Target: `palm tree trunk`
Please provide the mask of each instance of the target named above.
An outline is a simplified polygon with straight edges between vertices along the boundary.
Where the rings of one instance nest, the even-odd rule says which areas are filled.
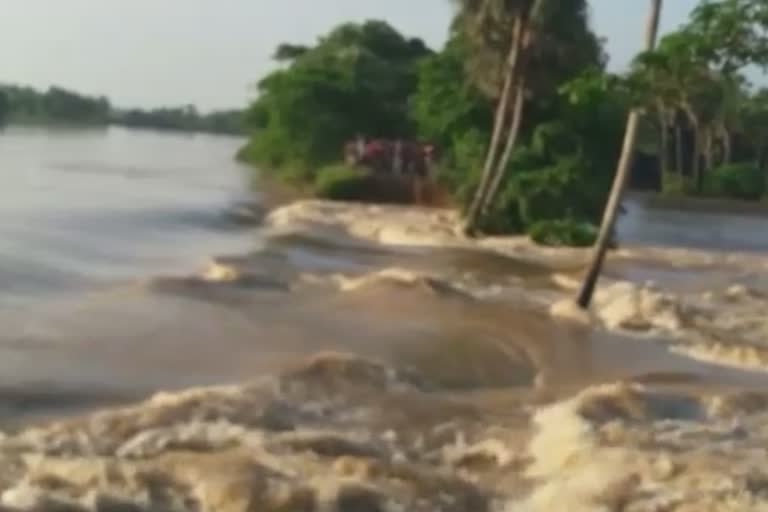
[[[533,0],[529,5],[528,13],[525,18],[526,22],[523,33],[523,40],[517,65],[519,70],[516,74],[515,99],[512,121],[501,159],[494,170],[491,185],[482,204],[481,215],[485,215],[489,210],[495,201],[505,176],[511,155],[517,144],[524,114],[526,82],[525,74],[528,64],[529,51],[533,41],[534,34],[532,28],[532,22],[537,16],[545,4],[545,0]]]
[[[724,125],[720,127],[720,135],[723,146],[723,164],[726,165],[730,164],[732,161],[732,142],[731,135],[727,127]]]
[[[577,303],[582,309],[587,309],[591,302],[597,282],[599,278],[608,248],[612,241],[614,229],[624,190],[628,180],[637,142],[637,136],[641,112],[637,109],[633,109],[628,117],[623,147],[613,185],[605,211],[601,228],[595,247],[592,262],[577,297]],[[651,51],[655,49],[663,0],[651,0],[651,6],[646,31],[645,51]]]
[[[482,207],[482,214],[486,214],[494,203],[499,192],[513,151],[517,144],[523,117],[525,104],[525,84],[521,79],[521,83],[516,87],[515,101],[511,126],[503,153],[489,190]]]
[[[523,44],[524,35],[527,24],[526,17],[528,13],[525,9],[515,19],[510,50],[506,65],[506,72],[499,102],[496,108],[493,132],[481,177],[480,183],[465,218],[463,229],[465,233],[470,236],[475,234],[483,203],[490,187],[494,168],[497,158],[499,147],[505,126],[508,110]]]
[[[714,159],[714,131],[710,128],[705,131],[704,146],[704,172],[708,172],[712,170],[715,164]]]
[[[676,146],[675,151],[676,165],[677,169],[676,170],[681,176],[684,175],[685,165],[684,159],[683,138],[683,130],[680,125],[679,120],[676,120],[675,127],[675,144]]]
[[[671,169],[670,160],[670,127],[668,123],[668,117],[665,111],[661,110],[659,114],[660,131],[659,148],[659,163],[662,176],[665,176],[669,174]]]
[[[697,120],[693,119],[692,120],[694,140],[692,152],[692,169],[693,173],[695,190],[700,193],[702,189],[703,179],[701,155],[702,151],[702,141],[701,130]]]

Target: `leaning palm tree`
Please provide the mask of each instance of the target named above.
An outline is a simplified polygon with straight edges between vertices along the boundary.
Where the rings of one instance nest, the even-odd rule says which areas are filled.
[[[500,38],[506,56],[500,72],[495,75],[500,78],[500,86],[492,134],[481,176],[479,185],[465,217],[464,231],[468,234],[474,234],[485,201],[492,184],[504,135],[509,130],[515,131],[515,119],[509,127],[508,116],[512,103],[519,105],[519,94],[521,82],[523,56],[526,38],[530,38],[532,13],[536,5],[544,0],[460,0],[461,15],[469,35],[482,50],[493,49],[492,43],[497,43]],[[512,27],[507,32],[503,27]],[[521,109],[516,107],[515,111],[519,113]]]
[[[595,57],[602,53],[601,42],[589,29],[589,7],[586,0],[539,0],[533,4],[528,32],[524,35],[521,60],[514,98],[511,123],[503,153],[493,172],[490,186],[483,200],[481,215],[485,215],[492,207],[502,187],[512,154],[516,147],[521,129],[527,97],[535,91],[540,91],[545,89],[554,90],[558,87],[560,78],[555,70],[583,69],[584,63],[591,63]]]
[[[607,251],[612,241],[615,225],[624,191],[628,180],[636,146],[640,115],[640,109],[633,109],[628,116],[622,152],[618,165],[612,188],[605,211],[599,235],[595,247],[592,261],[586,276],[578,293],[577,302],[581,308],[587,309],[591,302],[598,279],[600,275]],[[645,51],[651,51],[655,48],[658,35],[659,23],[663,4],[663,0],[651,0],[650,11],[646,29]]]
[[[601,53],[600,42],[588,28],[589,9],[587,0],[458,0],[460,7],[458,27],[468,39],[472,56],[468,62],[468,75],[480,90],[498,100],[492,135],[478,187],[465,217],[464,232],[470,235],[474,233],[480,220],[493,204],[501,188],[510,159],[522,130],[526,102],[533,92],[555,87],[553,79],[559,72],[572,68],[572,64],[590,62]]]

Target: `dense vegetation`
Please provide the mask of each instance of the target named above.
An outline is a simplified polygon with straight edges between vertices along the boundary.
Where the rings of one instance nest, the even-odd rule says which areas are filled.
[[[111,105],[106,97],[92,97],[83,95],[57,87],[51,87],[47,92],[40,92],[32,88],[7,85],[0,87],[0,94],[6,98],[6,121],[22,123],[42,123],[53,122],[87,124],[104,124],[108,123],[111,111]]]
[[[693,13],[688,23],[675,32],[664,37],[655,51],[641,55],[626,80],[635,95],[635,101],[645,109],[649,133],[654,134],[653,149],[658,156],[663,176],[664,190],[668,193],[712,195],[744,199],[758,199],[765,194],[768,139],[768,89],[753,88],[746,78],[747,70],[768,67],[768,4],[759,0],[725,0],[721,1],[704,1]]]
[[[667,193],[695,194],[755,200],[765,195],[768,158],[768,90],[755,90],[743,76],[749,66],[768,66],[768,8],[759,0],[703,0],[686,25],[663,39],[655,51],[639,55],[630,72],[621,76],[607,74],[601,42],[590,29],[587,0],[454,0],[458,10],[447,45],[439,52],[429,51],[421,41],[406,38],[382,21],[342,25],[310,47],[282,44],[274,55],[283,65],[259,83],[259,95],[247,111],[246,122],[253,135],[240,157],[277,176],[304,183],[318,182],[320,193],[347,197],[362,189],[360,172],[338,167],[344,143],[358,135],[423,139],[441,147],[440,182],[467,211],[469,222],[485,231],[535,231],[538,239],[549,240],[548,232],[565,233],[569,225],[579,232],[560,237],[585,243],[589,226],[599,220],[620,151],[627,113],[632,107],[643,110],[640,147],[646,156],[643,171]],[[337,186],[334,180],[351,181]]]
[[[362,25],[346,24],[337,28],[311,48],[283,45],[276,50],[275,58],[286,65],[259,81],[259,96],[245,115],[248,125],[255,134],[250,143],[241,153],[242,158],[266,168],[279,171],[283,177],[305,181],[313,179],[317,169],[340,159],[344,143],[356,134],[389,137],[407,137],[417,135],[417,124],[410,118],[409,99],[417,87],[419,62],[431,53],[420,39],[406,39],[384,22],[369,22]]]
[[[245,116],[254,136],[239,156],[264,170],[285,179],[318,185],[317,191],[325,196],[349,198],[353,190],[363,191],[361,173],[331,165],[341,160],[343,144],[357,135],[418,138],[438,144],[442,155],[438,179],[460,203],[466,204],[477,187],[501,87],[499,76],[505,61],[504,50],[477,38],[476,20],[459,15],[451,29],[450,40],[441,52],[431,52],[421,41],[406,38],[382,21],[342,25],[310,47],[281,45],[275,57],[285,65],[259,82],[259,95]],[[527,117],[521,125],[521,143],[507,158],[515,172],[503,185],[483,228],[495,231],[526,230],[543,221],[569,220],[576,224],[595,220],[601,210],[620,143],[626,100],[614,92],[614,81],[603,75],[604,55],[599,41],[589,29],[585,1],[570,2],[578,5],[578,16],[564,16],[554,10],[544,22],[552,31],[552,44],[533,55],[530,64],[530,83],[537,91],[526,91]],[[503,24],[500,20],[482,30],[484,37],[502,37]],[[574,51],[560,52],[560,46],[572,47]]]
[[[242,134],[244,129],[242,112],[237,110],[217,111],[206,114],[200,114],[194,106],[190,105],[184,107],[143,110],[139,109],[117,110],[113,111],[110,121],[114,124],[130,127],[137,127],[194,132],[204,132],[230,134]]]
[[[29,87],[6,85],[0,87],[0,122],[44,124],[56,123],[90,125],[102,125],[113,124],[134,127],[235,134],[243,133],[242,111],[223,111],[201,114],[192,106],[147,110],[132,109],[124,110],[113,108],[107,97],[96,97],[84,95],[58,87],[52,87],[45,92],[41,92]]]

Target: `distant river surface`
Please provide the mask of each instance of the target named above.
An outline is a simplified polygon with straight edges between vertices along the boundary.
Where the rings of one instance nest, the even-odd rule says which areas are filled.
[[[69,293],[108,281],[176,271],[193,270],[208,255],[239,250],[246,247],[250,235],[227,224],[224,213],[246,195],[245,171],[234,162],[233,156],[241,142],[239,138],[129,130],[120,128],[88,129],[58,129],[10,127],[0,133],[0,305],[34,300],[42,295]]]

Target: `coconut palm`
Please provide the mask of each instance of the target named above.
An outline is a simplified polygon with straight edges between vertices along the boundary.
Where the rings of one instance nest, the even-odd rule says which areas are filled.
[[[588,4],[586,0],[460,0],[460,27],[468,37],[472,56],[468,64],[468,74],[479,88],[498,100],[493,131],[479,185],[465,217],[465,233],[473,234],[481,217],[492,205],[503,182],[504,174],[520,134],[523,123],[526,100],[543,87],[555,87],[553,70],[570,69],[569,64],[576,63],[580,71],[583,62],[594,63],[594,55],[601,55],[601,43],[588,29]]]
[[[500,84],[492,134],[481,176],[481,181],[466,215],[464,229],[468,235],[475,232],[485,199],[490,189],[497,164],[500,147],[505,132],[513,128],[507,124],[511,104],[518,103],[516,97],[520,87],[521,69],[526,38],[530,38],[532,14],[537,5],[545,0],[459,0],[461,11],[460,16],[469,39],[480,61],[492,62],[500,49],[504,59],[502,66],[488,66],[479,74],[482,78],[478,80],[476,75],[472,76],[482,86],[484,82]],[[490,81],[486,78],[490,72]]]
[[[511,125],[502,155],[493,172],[490,187],[483,201],[481,214],[487,213],[495,201],[507,172],[510,159],[518,141],[522,124],[526,99],[536,91],[558,88],[561,77],[552,71],[557,70],[564,70],[571,73],[579,72],[595,62],[595,56],[599,56],[597,60],[603,61],[601,41],[589,30],[589,7],[586,0],[546,0],[535,3],[532,9],[529,29],[524,38],[519,76],[514,94]]]
[[[597,281],[601,272],[607,250],[612,242],[615,224],[621,204],[621,200],[629,177],[631,165],[635,150],[640,119],[640,113],[639,109],[633,109],[628,116],[627,123],[622,151],[610,196],[606,208],[598,239],[595,246],[593,258],[584,281],[577,296],[577,303],[583,309],[589,308]],[[659,23],[664,0],[651,0],[649,16],[647,21],[645,47],[646,51],[651,51],[655,48],[658,35]]]

